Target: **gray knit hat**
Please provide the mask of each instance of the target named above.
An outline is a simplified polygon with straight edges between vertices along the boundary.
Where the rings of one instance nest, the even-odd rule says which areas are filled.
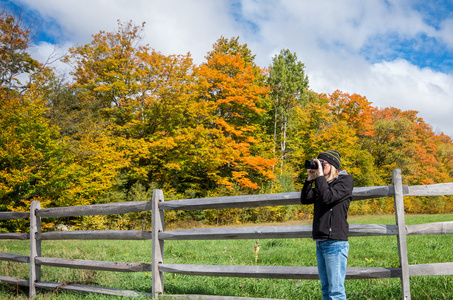
[[[341,155],[338,151],[334,150],[328,150],[328,151],[320,153],[318,156],[318,159],[322,159],[326,161],[337,169],[340,169],[341,167]]]

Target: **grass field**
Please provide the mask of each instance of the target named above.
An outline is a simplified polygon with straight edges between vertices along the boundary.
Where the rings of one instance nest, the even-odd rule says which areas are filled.
[[[196,294],[287,299],[320,299],[320,285],[318,280],[281,280],[248,278],[206,277],[170,274],[165,273],[164,288],[166,294]],[[223,265],[255,265],[255,255],[253,250],[256,240],[222,240],[218,241],[165,241],[165,262],[170,263]],[[79,259],[151,263],[151,241],[42,241],[42,256]],[[42,266],[42,281],[75,283],[93,285],[151,293],[151,273],[132,273],[110,272],[49,267]],[[316,266],[315,243],[309,239],[274,239],[270,240],[258,240],[261,246],[257,264],[263,266]],[[350,249],[348,267],[399,267],[396,236],[389,237],[360,237],[350,238]],[[409,264],[453,262],[453,235],[441,236],[408,236]],[[400,279],[346,280],[346,288],[348,299],[401,299]],[[453,299],[453,276],[411,277],[412,299]],[[121,299],[122,297],[95,295],[83,295],[54,291],[42,291],[36,299]],[[0,275],[28,279],[28,265],[2,261],[0,265]],[[29,255],[29,241],[0,240],[0,252]],[[406,223],[410,225],[453,220],[453,214],[445,215],[406,215]],[[4,284],[0,284],[0,299],[27,299],[27,289]],[[350,223],[374,224],[395,224],[394,216],[370,216],[350,219]],[[295,225],[299,223],[273,225]]]

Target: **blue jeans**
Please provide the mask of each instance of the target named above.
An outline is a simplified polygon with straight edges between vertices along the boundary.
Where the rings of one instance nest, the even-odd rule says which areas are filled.
[[[342,300],[346,298],[344,283],[346,275],[346,270],[349,248],[349,244],[347,241],[328,240],[324,241],[316,241],[316,252],[318,271],[322,287],[323,300],[331,300],[335,299]]]

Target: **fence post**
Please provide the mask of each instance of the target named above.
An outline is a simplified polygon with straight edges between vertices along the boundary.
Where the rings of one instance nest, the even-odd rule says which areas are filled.
[[[164,244],[164,240],[159,240],[159,232],[164,232],[164,211],[159,208],[159,203],[164,201],[164,196],[162,190],[153,190],[152,203],[152,293],[154,298],[158,298],[159,294],[163,294],[163,272],[159,272],[159,265],[163,263]]]
[[[401,271],[402,299],[405,300],[411,300],[410,287],[409,269],[408,260],[407,241],[406,236],[406,231],[404,211],[404,200],[403,191],[401,169],[395,169],[392,174],[393,178],[394,195],[395,213],[396,223],[398,230],[397,240],[398,240],[399,259],[400,263]]]
[[[30,260],[29,267],[30,265],[29,288],[29,297],[30,299],[36,296],[36,291],[35,282],[40,281],[41,275],[41,266],[35,264],[35,258],[41,256],[41,240],[36,240],[36,235],[41,232],[41,218],[36,216],[36,211],[42,208],[39,201],[32,201],[30,209]]]

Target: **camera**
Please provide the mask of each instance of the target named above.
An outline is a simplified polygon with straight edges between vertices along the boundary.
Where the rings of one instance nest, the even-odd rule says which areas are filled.
[[[309,160],[306,160],[305,164],[305,168],[308,169],[318,169],[318,165],[317,162]],[[321,161],[321,164],[323,170],[324,168],[324,162]]]

